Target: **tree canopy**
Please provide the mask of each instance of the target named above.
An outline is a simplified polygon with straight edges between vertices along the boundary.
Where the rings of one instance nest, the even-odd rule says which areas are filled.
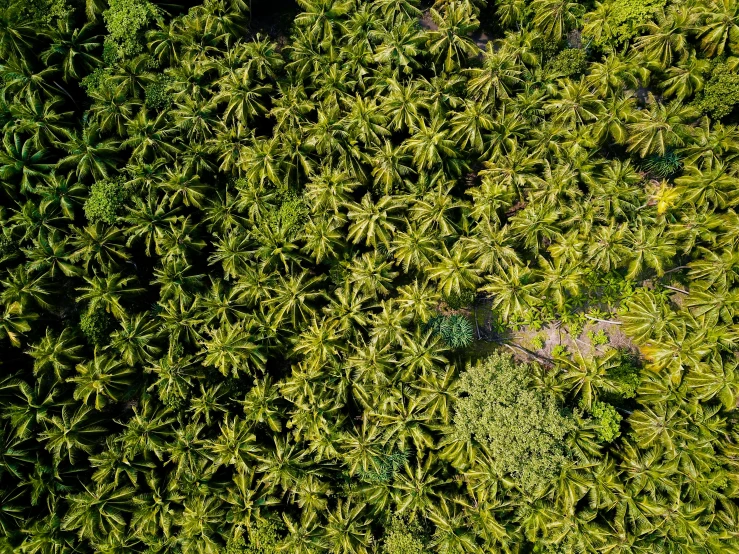
[[[109,553],[238,554],[464,554],[501,553],[739,554],[739,368],[739,129],[739,3],[735,0],[373,0],[279,0],[273,3],[238,0],[0,0],[0,529],[0,551],[26,554]]]

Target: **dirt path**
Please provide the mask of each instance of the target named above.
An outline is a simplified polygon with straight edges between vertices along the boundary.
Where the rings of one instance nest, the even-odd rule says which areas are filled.
[[[610,348],[624,349],[638,355],[639,351],[635,344],[624,334],[619,325],[592,321],[588,321],[578,335],[573,334],[570,327],[559,322],[552,322],[537,330],[529,326],[522,326],[517,331],[510,330],[502,334],[495,332],[493,326],[491,305],[489,300],[478,300],[476,306],[459,310],[447,310],[441,309],[442,313],[456,313],[463,314],[475,324],[475,336],[476,340],[468,350],[472,358],[485,357],[501,347],[509,348],[517,360],[524,361],[537,360],[544,363],[552,362],[553,350],[558,346],[565,347],[570,354],[579,351],[586,357],[602,355]],[[608,339],[608,343],[601,345],[593,344],[589,334],[596,335],[602,332]]]

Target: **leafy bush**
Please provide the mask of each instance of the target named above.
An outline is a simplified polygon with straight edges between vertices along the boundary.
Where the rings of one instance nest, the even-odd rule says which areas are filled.
[[[546,340],[546,336],[538,334],[531,339],[531,347],[535,350],[540,350],[544,348]]]
[[[596,47],[617,46],[621,45],[637,35],[640,26],[647,22],[655,11],[662,8],[667,4],[667,0],[611,0],[602,3],[602,7],[598,10],[586,15],[583,31],[584,37],[589,38]]]
[[[468,289],[464,289],[459,292],[453,292],[444,298],[445,302],[451,309],[456,310],[466,307],[472,304],[475,300],[476,292]]]
[[[490,450],[493,468],[500,474],[510,474],[522,488],[532,490],[545,484],[555,476],[568,457],[564,442],[565,436],[577,427],[572,417],[563,414],[552,395],[531,386],[530,370],[528,364],[516,364],[510,355],[497,353],[471,367],[460,376],[458,397],[455,403],[454,426],[458,437],[465,440],[471,438],[482,444]]]
[[[408,452],[397,450],[374,458],[375,467],[367,470],[360,469],[357,473],[359,478],[364,481],[370,483],[383,483],[390,482],[398,471],[404,466],[408,459]]]
[[[103,87],[110,85],[111,72],[109,68],[97,68],[80,80],[80,84],[88,95],[95,93],[103,89]]]
[[[730,114],[739,102],[739,75],[731,72],[725,63],[719,63],[714,66],[711,79],[706,83],[702,92],[702,96],[697,101],[699,108],[705,113],[710,115],[717,120]]]
[[[682,163],[678,154],[670,148],[662,155],[655,154],[648,157],[642,165],[645,170],[656,177],[667,178],[677,174],[682,168]]]
[[[423,536],[423,531],[420,525],[416,519],[411,520],[400,516],[394,515],[391,524],[384,537],[382,547],[382,554],[423,554],[428,552]]]
[[[597,434],[600,440],[606,442],[611,442],[620,436],[620,424],[622,417],[611,404],[603,402],[594,402],[592,409],[592,415],[598,426]]]
[[[278,231],[291,240],[298,236],[302,231],[308,218],[309,210],[303,197],[290,190],[280,192],[278,199],[279,203],[275,206],[270,207],[264,218],[264,224],[269,227],[274,231]]]
[[[101,345],[106,343],[111,329],[113,326],[113,317],[101,308],[95,310],[83,312],[80,321],[80,329],[90,344],[95,345]]]
[[[560,344],[556,345],[552,348],[552,356],[555,357],[563,357],[568,355],[568,351],[566,346]]]
[[[277,554],[278,550],[278,545],[282,537],[282,533],[284,526],[281,521],[273,517],[265,519],[258,519],[248,526],[246,536],[242,535],[237,536],[230,539],[225,550],[226,554]]]
[[[587,55],[584,49],[570,48],[560,52],[545,65],[545,70],[548,75],[554,77],[569,77],[582,74],[587,69]]]
[[[451,348],[462,348],[468,346],[474,342],[474,332],[472,323],[465,316],[454,314],[456,315],[438,315],[430,319],[426,324],[426,329],[440,336]]]
[[[161,75],[145,88],[145,105],[154,110],[161,111],[171,108],[173,101],[173,94],[170,87],[170,79],[165,76]]]
[[[85,202],[84,207],[85,214],[88,220],[93,223],[100,221],[111,224],[115,223],[118,214],[123,205],[126,196],[124,183],[122,179],[94,183],[91,188],[91,193],[89,197]]]
[[[619,395],[624,398],[634,398],[640,382],[640,371],[629,355],[624,355],[621,362],[609,371],[609,377],[619,384]]]
[[[588,331],[587,335],[592,344],[596,346],[599,346],[607,344],[611,341],[608,336],[602,328],[597,333],[593,331]]]
[[[142,41],[143,33],[147,26],[155,20],[159,15],[157,8],[147,0],[109,0],[109,8],[103,14],[111,39],[116,42],[122,54],[128,56],[134,55],[141,51],[143,47]]]

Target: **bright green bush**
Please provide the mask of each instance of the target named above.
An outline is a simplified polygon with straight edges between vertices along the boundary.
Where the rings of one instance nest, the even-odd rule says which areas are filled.
[[[111,38],[115,41],[123,54],[129,56],[137,54],[143,49],[142,36],[143,32],[149,24],[156,20],[159,15],[156,6],[147,0],[109,0],[109,9],[102,13]]]
[[[80,329],[90,344],[95,345],[101,345],[106,343],[113,324],[112,316],[102,309],[99,309],[91,311],[87,311],[82,314],[80,321]]]
[[[569,77],[582,74],[587,69],[587,55],[585,50],[577,48],[570,48],[561,51],[545,65],[545,70],[550,77]]]
[[[88,220],[93,223],[100,221],[111,224],[115,223],[119,212],[123,205],[126,196],[124,184],[121,179],[94,183],[91,188],[91,193],[84,205],[85,214]]]
[[[145,88],[145,105],[154,110],[161,111],[171,108],[173,101],[173,94],[170,88],[170,81],[166,76],[161,76]]]
[[[624,398],[634,398],[640,383],[640,369],[630,360],[628,356],[624,356],[621,363],[609,371],[609,377],[618,383],[619,391],[619,395]]]
[[[552,356],[555,357],[562,357],[568,355],[567,347],[563,345],[559,344],[553,347],[552,352]]]
[[[711,78],[705,85],[702,93],[702,97],[698,99],[697,103],[701,110],[705,113],[716,119],[720,119],[730,114],[739,102],[739,74],[730,72],[728,66],[723,63],[719,63],[714,67]]]
[[[389,528],[386,532],[382,545],[382,554],[423,554],[428,552],[425,542],[422,537],[423,533],[418,521],[414,519],[410,520],[396,515],[393,518]]]
[[[540,350],[545,347],[546,341],[546,337],[540,334],[536,334],[531,340],[531,345],[534,350]]]
[[[509,354],[496,353],[470,367],[460,376],[458,397],[455,404],[454,427],[459,438],[464,440],[472,438],[489,449],[493,468],[501,474],[510,474],[522,488],[531,490],[545,484],[555,476],[568,457],[564,441],[566,435],[577,427],[572,417],[563,414],[554,397],[532,386],[530,371],[528,364],[516,364]]]
[[[584,38],[589,38],[593,45],[601,47],[622,45],[638,34],[640,26],[647,22],[653,13],[666,5],[667,0],[608,0],[602,3],[602,7],[585,15],[585,23],[583,31]]]
[[[596,346],[601,346],[609,343],[610,339],[603,329],[600,329],[597,333],[593,331],[588,331],[587,335],[592,344]]]
[[[611,404],[603,402],[594,402],[592,409],[592,415],[597,424],[598,428],[597,432],[600,440],[604,442],[611,442],[620,436],[620,425],[622,417]]]
[[[226,549],[225,554],[277,554],[278,550],[277,548],[281,538],[284,526],[282,522],[272,517],[273,518],[255,520],[252,524],[248,526],[246,534],[235,537],[229,540]]]

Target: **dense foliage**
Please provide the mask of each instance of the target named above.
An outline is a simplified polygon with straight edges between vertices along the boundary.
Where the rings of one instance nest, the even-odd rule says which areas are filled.
[[[738,184],[739,0],[675,0],[440,0],[433,5],[411,0],[298,0],[297,4],[218,0],[184,6],[157,0],[0,0],[0,447],[0,551],[27,553],[290,553],[739,553],[739,397],[739,249]]]

